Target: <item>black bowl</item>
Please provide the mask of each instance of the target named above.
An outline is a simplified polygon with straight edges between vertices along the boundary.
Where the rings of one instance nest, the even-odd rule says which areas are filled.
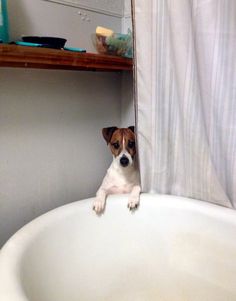
[[[67,40],[63,38],[53,37],[48,37],[30,36],[25,36],[21,39],[25,42],[41,44],[46,47],[50,48],[59,49],[64,48],[65,44]]]

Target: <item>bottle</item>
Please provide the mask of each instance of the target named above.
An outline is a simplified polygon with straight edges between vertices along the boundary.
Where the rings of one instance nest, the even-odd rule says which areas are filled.
[[[8,28],[8,24],[7,7],[7,0],[0,0],[0,42],[2,39],[2,42],[7,43],[9,42]]]

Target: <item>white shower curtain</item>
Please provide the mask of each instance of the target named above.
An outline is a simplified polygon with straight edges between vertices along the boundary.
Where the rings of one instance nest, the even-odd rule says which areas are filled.
[[[137,121],[138,140],[142,188],[144,192],[156,192],[184,196],[207,201],[229,207],[236,207],[236,0],[133,0],[133,7],[135,34]]]

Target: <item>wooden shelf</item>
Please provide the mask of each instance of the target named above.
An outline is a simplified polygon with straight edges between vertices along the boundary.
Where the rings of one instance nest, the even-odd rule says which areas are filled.
[[[129,59],[115,56],[95,54],[91,53],[80,53],[62,50],[58,50],[45,48],[28,47],[4,44],[0,44],[0,67],[15,67],[28,68],[51,69],[74,70],[99,71],[125,71],[133,69],[133,63],[132,59]]]

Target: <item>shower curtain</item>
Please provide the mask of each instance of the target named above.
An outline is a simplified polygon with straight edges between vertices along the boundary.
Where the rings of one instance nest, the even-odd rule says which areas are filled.
[[[236,207],[236,0],[133,0],[134,32],[135,30],[136,115],[140,168],[142,191],[147,192],[155,192],[189,197],[211,202],[228,207]]]

